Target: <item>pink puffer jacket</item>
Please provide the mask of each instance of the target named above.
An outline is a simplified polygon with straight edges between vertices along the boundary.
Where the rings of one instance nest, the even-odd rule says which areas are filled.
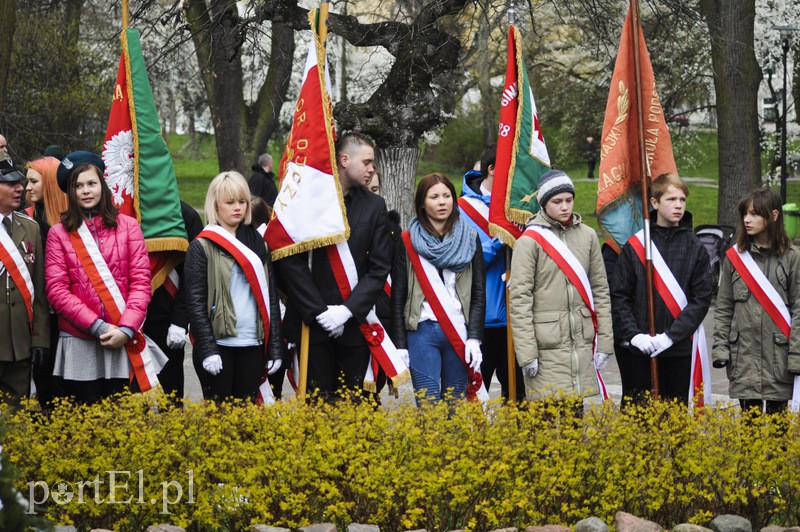
[[[113,323],[91,283],[73,247],[66,229],[60,222],[50,230],[47,238],[45,275],[48,301],[58,314],[60,330],[73,336],[88,339],[92,338],[88,331],[91,326],[98,318]],[[86,222],[126,302],[126,309],[117,325],[128,327],[136,331],[142,326],[151,297],[151,278],[148,255],[142,231],[134,218],[119,213],[116,228],[108,228],[98,216]]]

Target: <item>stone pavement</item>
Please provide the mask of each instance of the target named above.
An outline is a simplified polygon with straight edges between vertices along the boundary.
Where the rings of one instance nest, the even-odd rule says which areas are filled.
[[[730,402],[727,392],[729,383],[724,369],[712,369],[712,396],[709,403],[718,403],[722,406]],[[186,378],[186,397],[192,400],[202,400],[202,394],[197,376],[192,363],[191,348],[187,343],[187,352],[184,365]],[[615,403],[619,403],[621,396],[621,383],[617,364],[613,357],[602,372],[609,393]],[[399,398],[390,397],[386,388],[382,393],[382,404],[389,406],[396,405],[400,402],[413,402],[413,389],[410,381],[401,386],[399,390]],[[709,351],[709,357],[713,342],[713,321],[714,307],[713,303],[704,321]],[[490,398],[500,397],[500,383],[494,378],[489,389]],[[283,388],[284,396],[293,396],[294,393],[289,383],[285,378]],[[594,402],[599,402],[599,395],[588,400]]]

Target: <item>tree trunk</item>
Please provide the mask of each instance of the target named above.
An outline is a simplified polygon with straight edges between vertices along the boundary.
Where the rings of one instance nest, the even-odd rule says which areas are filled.
[[[736,226],[738,222],[737,203],[740,198],[760,184],[761,172],[758,107],[758,89],[762,76],[754,51],[755,0],[740,0],[733,2],[726,0],[701,0],[700,5],[706,20],[711,40],[718,126],[719,182],[718,223]]]
[[[800,103],[800,47],[796,43],[794,47],[793,67],[793,71],[791,76],[792,80],[792,91],[795,114],[795,121],[800,125],[800,110],[797,108]],[[799,34],[795,33],[794,38],[796,39],[800,38]]]
[[[266,151],[268,141],[279,128],[279,119],[282,107],[286,100],[291,78],[295,45],[293,29],[285,23],[279,22],[272,22],[272,38],[269,65],[266,78],[253,105],[248,109],[246,134],[249,141],[243,155],[245,162],[255,163],[258,156]]]
[[[243,35],[239,26],[240,21],[235,0],[214,0],[209,7],[202,0],[196,0],[188,4],[187,19],[190,26],[198,62],[203,74],[203,81],[210,106],[211,115],[215,133],[215,141],[220,171],[231,170],[240,170],[244,168],[242,154],[242,138],[244,106],[241,49]]]
[[[376,161],[382,172],[381,193],[385,200],[389,209],[399,211],[401,218],[401,227],[405,229],[414,215],[413,196],[416,185],[416,170],[420,155],[420,149],[416,147],[391,147],[387,148],[377,147],[376,152]]]
[[[168,137],[177,133],[177,104],[175,92],[170,88],[168,91],[168,117],[169,123],[168,128],[165,132],[165,138],[170,138]]]
[[[7,82],[10,69],[13,39],[14,32],[16,24],[16,9],[15,0],[0,0],[0,29],[0,117],[6,112],[5,106]],[[4,124],[0,121],[0,135],[5,131]]]

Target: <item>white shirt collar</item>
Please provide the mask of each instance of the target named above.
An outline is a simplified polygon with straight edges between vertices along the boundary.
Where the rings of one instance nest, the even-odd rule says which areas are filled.
[[[480,187],[480,191],[482,195],[487,196],[491,196],[491,191],[486,189],[481,182]]]

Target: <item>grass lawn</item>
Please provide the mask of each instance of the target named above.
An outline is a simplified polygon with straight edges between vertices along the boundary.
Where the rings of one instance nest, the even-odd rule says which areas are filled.
[[[672,137],[676,163],[682,176],[710,179],[711,183],[689,183],[690,193],[687,206],[692,213],[694,225],[716,223],[717,209],[717,189],[714,185],[718,179],[717,133],[700,131],[680,130],[674,132]],[[195,145],[190,147],[188,135],[171,135],[169,142],[178,181],[181,198],[201,212],[208,185],[213,177],[219,172],[213,136],[206,134],[198,134]],[[597,182],[580,179],[575,182],[576,190],[576,211],[582,215],[585,223],[598,230],[595,212]],[[434,162],[422,160],[418,165],[417,179],[431,172],[442,172],[452,180],[458,193],[460,193],[465,169],[455,168],[444,168]],[[787,190],[788,201],[800,203],[800,183],[790,182]],[[585,166],[575,163],[564,170],[572,177],[585,175]],[[800,141],[794,141],[790,147],[790,151],[800,151]],[[249,174],[248,169],[244,169],[246,178]],[[280,153],[272,153],[279,159]]]

